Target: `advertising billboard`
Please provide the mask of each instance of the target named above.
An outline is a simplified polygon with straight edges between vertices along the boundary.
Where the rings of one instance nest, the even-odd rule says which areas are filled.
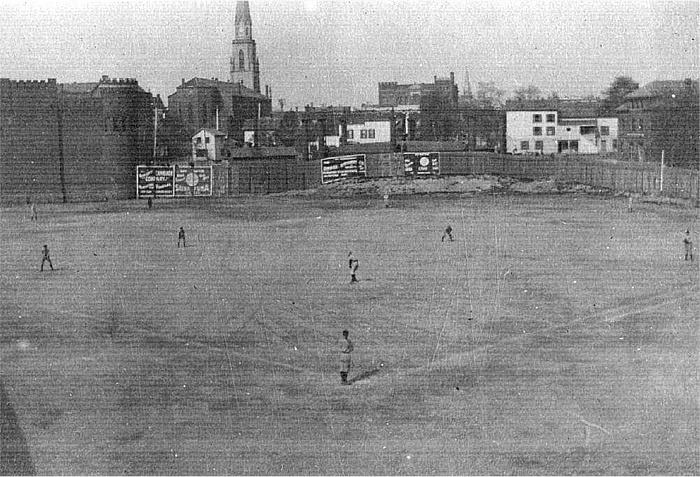
[[[419,177],[439,175],[439,152],[428,152],[424,153],[403,153],[404,163],[404,175],[407,176]]]
[[[360,177],[366,177],[366,172],[365,155],[354,155],[333,157],[322,159],[322,183],[324,184],[343,181],[351,178]]]
[[[199,197],[212,195],[212,166],[179,167],[175,165],[174,184],[175,197],[181,197],[192,196]]]
[[[160,197],[174,197],[174,169],[170,166],[137,166],[137,198]]]

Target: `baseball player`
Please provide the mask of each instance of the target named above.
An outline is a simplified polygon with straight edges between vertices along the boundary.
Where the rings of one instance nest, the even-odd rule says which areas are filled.
[[[348,257],[349,269],[350,267],[351,273],[351,283],[358,282],[357,278],[356,277],[356,272],[359,266],[359,261],[353,256],[352,252],[349,252]]]
[[[342,332],[343,338],[340,342],[340,367],[341,385],[348,385],[352,383],[347,380],[347,378],[352,362],[351,355],[354,349],[353,343],[349,338],[349,333],[347,329]]]
[[[186,246],[185,232],[183,227],[180,227],[180,229],[178,235],[178,249],[180,246],[181,241],[184,249]]]
[[[683,240],[685,251],[685,258],[686,262],[690,257],[690,261],[693,261],[693,244],[691,236],[689,229],[687,229],[685,233],[685,236]]]
[[[50,257],[49,252],[49,250],[46,244],[43,247],[43,256],[41,264],[40,271],[43,272],[44,264],[47,260],[49,264],[52,271],[54,270]]]
[[[449,224],[446,228],[441,240],[443,243],[446,237],[448,237],[450,241],[453,241],[452,230],[451,224],[450,226]]]

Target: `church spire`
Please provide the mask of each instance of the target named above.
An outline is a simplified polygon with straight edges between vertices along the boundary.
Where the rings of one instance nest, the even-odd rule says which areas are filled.
[[[252,22],[250,14],[249,3],[247,0],[239,0],[236,5],[235,24],[235,36],[232,42],[232,51],[230,63],[231,82],[236,83],[240,83],[260,94],[259,63],[256,53],[256,45],[252,35]]]
[[[237,1],[235,17],[235,40],[252,40],[252,22],[249,7],[249,2],[246,0],[241,1]]]

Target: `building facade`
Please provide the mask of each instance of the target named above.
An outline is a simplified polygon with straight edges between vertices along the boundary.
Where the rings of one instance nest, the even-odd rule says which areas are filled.
[[[242,143],[244,139],[244,124],[246,120],[269,116],[272,110],[272,102],[271,97],[259,94],[240,83],[226,82],[216,79],[194,78],[186,82],[183,78],[181,85],[176,88],[176,92],[168,97],[168,115],[179,121],[187,138],[191,138],[198,130],[204,128],[220,130],[232,139]]]
[[[193,161],[220,161],[226,158],[225,150],[226,146],[226,135],[220,131],[204,128],[196,133],[192,138],[192,157]]]
[[[506,107],[506,152],[512,154],[598,154],[618,151],[618,118],[585,117],[594,112],[589,108],[577,109],[570,104],[562,109],[556,101],[509,102]],[[566,116],[561,112],[566,108]]]
[[[686,167],[696,167],[700,151],[699,145],[700,131],[700,99],[697,80],[686,79],[678,81],[654,81],[627,95],[626,100],[617,110],[620,123],[620,145],[622,156],[628,160],[660,162],[663,153],[665,164]]]

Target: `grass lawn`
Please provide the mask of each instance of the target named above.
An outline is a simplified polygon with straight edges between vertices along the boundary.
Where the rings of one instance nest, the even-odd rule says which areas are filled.
[[[628,213],[626,199],[585,195],[495,195],[486,193],[413,195],[393,198],[389,209],[379,199],[282,195],[199,202],[158,202],[150,212],[142,202],[55,205],[39,208],[39,222],[30,222],[25,208],[4,208],[0,216],[1,377],[38,474],[695,474],[700,473],[698,377],[698,262],[683,261],[682,236],[686,228],[700,229],[696,209],[641,203]],[[355,346],[350,386],[340,386],[338,342],[346,328]],[[39,272],[42,245],[48,244],[56,271]],[[360,262],[357,284],[351,285],[347,259],[350,250]],[[187,230],[187,248],[177,248],[178,227]],[[453,227],[454,243],[439,240],[447,223]]]

